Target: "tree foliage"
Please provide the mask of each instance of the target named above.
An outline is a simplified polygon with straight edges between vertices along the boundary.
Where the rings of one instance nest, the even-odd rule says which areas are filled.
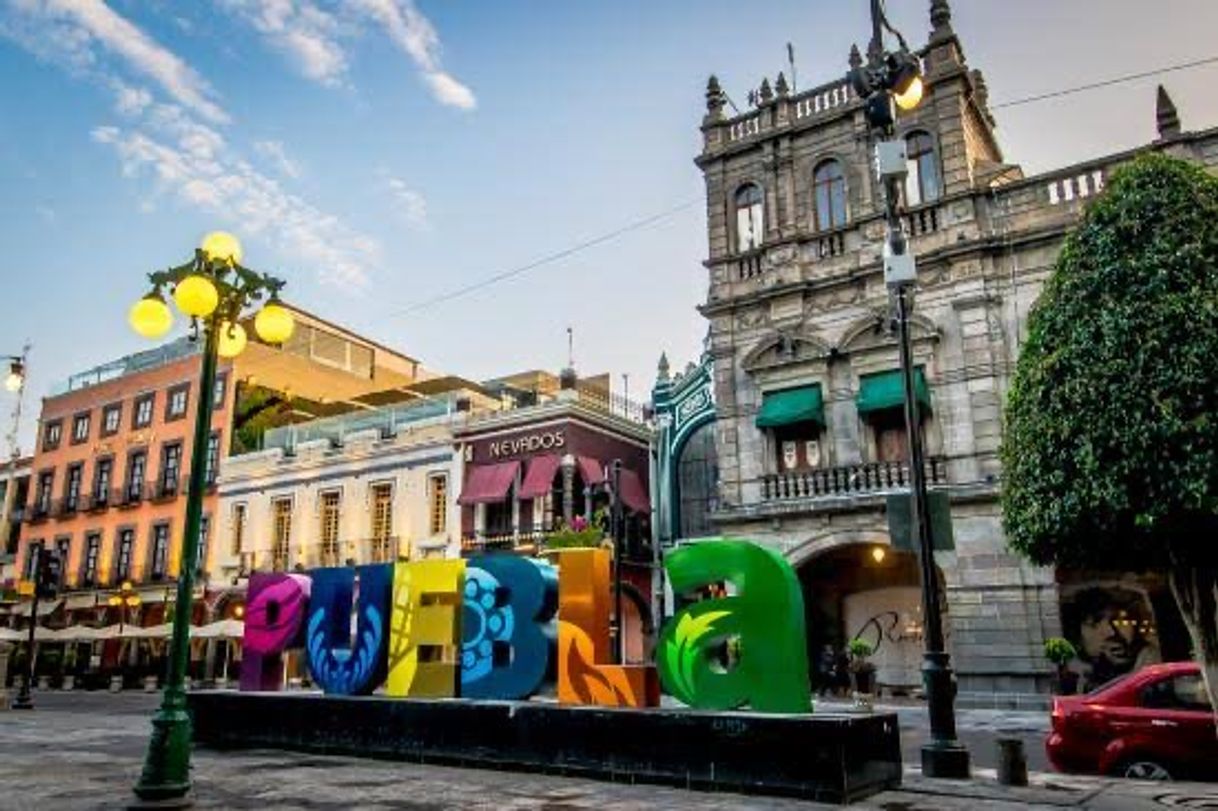
[[[1210,568],[1218,557],[1218,181],[1197,165],[1160,155],[1146,155],[1119,171],[1067,240],[1052,275],[1029,318],[1029,331],[1009,393],[1002,453],[1004,518],[1010,544],[1037,563],[1084,567],[1169,570],[1174,566]]]

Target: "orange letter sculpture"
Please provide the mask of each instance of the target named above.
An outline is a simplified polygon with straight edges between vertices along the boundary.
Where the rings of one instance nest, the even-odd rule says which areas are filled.
[[[559,552],[558,558],[559,575],[558,680],[558,697],[561,703],[607,706],[647,707],[659,705],[659,683],[655,667],[651,665],[623,665],[603,664],[610,660],[610,552],[603,549],[578,549]]]

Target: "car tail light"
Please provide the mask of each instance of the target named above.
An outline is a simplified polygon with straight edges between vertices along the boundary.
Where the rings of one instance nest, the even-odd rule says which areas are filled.
[[[1053,699],[1051,718],[1051,727],[1053,732],[1061,732],[1064,726],[1064,722],[1066,714],[1065,709],[1061,701],[1057,698]]]

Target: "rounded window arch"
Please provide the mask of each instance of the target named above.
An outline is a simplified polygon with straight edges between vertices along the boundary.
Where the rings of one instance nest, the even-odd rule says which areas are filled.
[[[816,166],[813,175],[815,228],[822,231],[843,227],[847,222],[847,185],[845,173],[841,162],[832,158],[823,161]]]
[[[942,176],[933,139],[930,134],[924,131],[915,131],[906,136],[908,174],[906,180],[906,204],[914,206],[935,201],[941,197],[943,189]]]
[[[736,233],[736,246],[738,252],[746,252],[761,246],[764,236],[764,192],[758,184],[750,182],[743,185],[736,191],[734,202]]]
[[[714,528],[710,516],[717,507],[719,470],[715,442],[715,422],[708,421],[691,433],[681,447],[676,463],[676,473],[678,516],[678,537],[683,538],[705,537],[713,534]]]

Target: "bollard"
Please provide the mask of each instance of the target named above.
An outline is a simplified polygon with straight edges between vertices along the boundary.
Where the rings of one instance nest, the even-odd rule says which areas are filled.
[[[997,774],[999,784],[1013,786],[1028,786],[1027,760],[1022,739],[1015,738],[998,738],[996,742],[998,750],[998,765]]]

